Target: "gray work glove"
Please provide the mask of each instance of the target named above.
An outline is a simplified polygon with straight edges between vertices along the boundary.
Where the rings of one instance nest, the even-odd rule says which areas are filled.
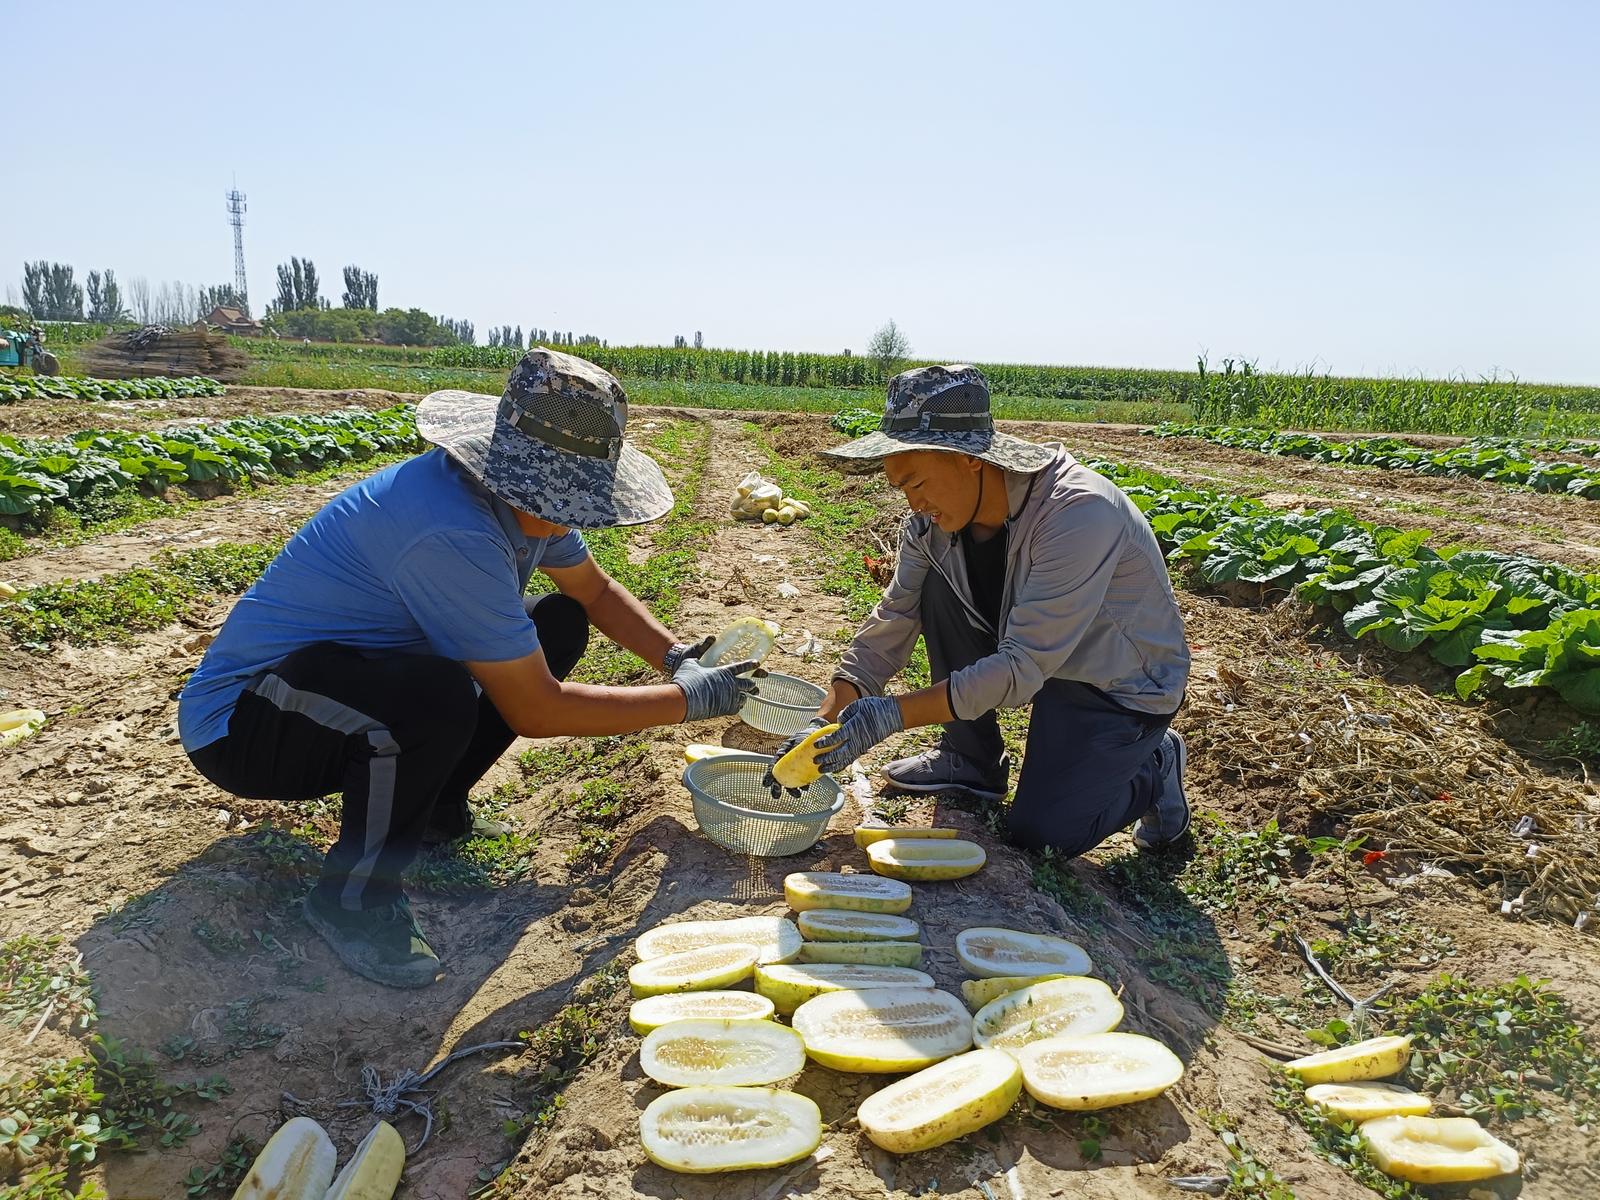
[[[679,667],[688,659],[699,659],[710,647],[715,640],[715,635],[708,635],[694,643],[677,642],[670,647],[664,658],[663,671],[669,678],[675,675]]]
[[[714,667],[705,667],[696,658],[687,658],[676,668],[671,681],[682,689],[686,702],[685,722],[735,715],[756,686],[756,679],[738,677],[756,669],[756,661],[750,660]]]
[[[838,718],[841,729],[817,742],[817,765],[821,771],[832,774],[841,771],[887,738],[903,730],[903,719],[898,701],[891,697],[867,696],[853,702],[843,709]]]
[[[826,718],[819,716],[812,719],[806,726],[782,743],[773,754],[773,764],[796,747],[812,733],[830,723]],[[777,782],[772,773],[771,765],[762,779],[762,784],[774,799],[778,799],[785,789]],[[796,796],[801,795],[801,789],[789,788],[790,794]]]

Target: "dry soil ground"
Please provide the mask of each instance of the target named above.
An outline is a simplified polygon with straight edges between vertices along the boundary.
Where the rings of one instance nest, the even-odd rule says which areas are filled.
[[[797,869],[866,869],[849,833],[864,813],[851,801],[813,851],[781,861],[737,858],[699,837],[679,774],[686,741],[764,744],[746,728],[725,722],[651,731],[637,738],[519,746],[484,784],[531,838],[516,878],[477,888],[437,875],[417,890],[417,909],[449,973],[423,992],[393,992],[348,974],[298,919],[295,908],[333,823],[326,808],[235,801],[191,771],[176,740],[173,695],[230,604],[221,599],[192,621],[110,647],[32,652],[1,645],[4,696],[50,714],[45,731],[0,755],[0,938],[53,931],[77,946],[100,991],[100,1032],[149,1049],[171,1080],[221,1072],[233,1091],[195,1109],[202,1133],[173,1150],[108,1156],[94,1171],[117,1200],[180,1196],[190,1169],[215,1163],[232,1139],[262,1140],[289,1114],[317,1115],[346,1151],[370,1122],[362,1074],[422,1070],[457,1048],[535,1034],[529,1051],[488,1051],[450,1065],[432,1084],[433,1135],[410,1161],[400,1196],[441,1200],[470,1194],[500,1172],[496,1195],[525,1197],[851,1198],[932,1194],[980,1197],[1173,1197],[1171,1178],[1229,1173],[1222,1125],[1304,1199],[1370,1196],[1269,1102],[1273,1072],[1259,1039],[1310,1049],[1295,1020],[1349,1015],[1309,977],[1285,930],[1334,939],[1361,915],[1405,931],[1393,953],[1345,978],[1362,995],[1387,982],[1412,995],[1443,967],[1488,985],[1526,974],[1551,979],[1592,1036],[1600,1029],[1600,947],[1557,921],[1501,918],[1501,891],[1466,864],[1403,854],[1367,870],[1356,855],[1295,856],[1278,882],[1203,909],[1163,883],[1184,861],[1140,862],[1125,833],[1074,864],[1046,867],[1006,845],[984,814],[935,801],[906,815],[956,824],[990,851],[989,866],[967,881],[919,886],[914,910],[940,984],[955,987],[954,933],[982,923],[1062,933],[1084,944],[1127,1004],[1126,1028],[1165,1039],[1188,1063],[1185,1080],[1160,1100],[1102,1114],[1103,1125],[1037,1109],[939,1150],[898,1160],[872,1148],[852,1121],[857,1103],[884,1080],[811,1067],[792,1085],[817,1100],[829,1125],[821,1152],[795,1168],[730,1177],[677,1177],[647,1162],[637,1139],[637,1114],[659,1091],[640,1071],[624,997],[584,981],[615,976],[639,931],[665,920],[783,911],[782,876]],[[1486,763],[1485,795],[1508,777],[1600,812],[1592,792],[1560,764],[1530,757],[1498,735],[1484,714],[1439,701],[1393,664],[1330,647],[1301,616],[1181,592],[1196,659],[1190,703],[1177,719],[1192,748],[1191,795],[1238,836],[1276,819],[1293,834],[1344,836],[1371,781],[1358,777],[1325,805],[1306,786],[1324,763],[1323,718],[1359,743],[1395,716],[1470,733]],[[689,421],[704,462],[668,465],[706,530],[681,589],[680,633],[714,631],[736,614],[765,614],[824,640],[820,659],[779,651],[771,666],[824,681],[851,616],[836,577],[869,544],[866,530],[736,524],[726,515],[728,489],[752,467],[824,472],[828,499],[874,505],[889,528],[897,501],[874,477],[828,475],[813,452],[832,438],[819,418],[638,411],[639,429]],[[1270,459],[1092,426],[1028,426],[1089,456],[1117,457],[1291,503],[1339,504],[1483,544],[1583,562],[1600,553],[1600,506],[1483,485]],[[254,540],[291,530],[339,486],[333,482],[214,501],[140,530],[6,564],[6,573],[28,583],[87,576],[146,560],[160,545]],[[1588,1132],[1559,1113],[1502,1129],[1530,1157],[1524,1196],[1554,1200],[1600,1193]],[[0,1032],[0,1074],[78,1051],[74,1035],[51,1022],[26,1046],[27,1026]],[[250,391],[214,411],[338,407],[350,395]],[[629,560],[648,561],[653,533],[634,533]],[[415,1114],[397,1122],[413,1148],[425,1125]],[[868,768],[922,738],[911,734],[875,754]],[[519,1147],[505,1123],[533,1128]]]

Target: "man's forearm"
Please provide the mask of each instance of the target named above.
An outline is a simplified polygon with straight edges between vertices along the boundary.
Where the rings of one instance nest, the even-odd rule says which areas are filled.
[[[613,641],[660,670],[674,640],[672,633],[659,622],[639,600],[614,580],[609,580],[602,594],[588,605],[588,616],[594,627]]]
[[[517,730],[522,736],[545,737],[564,735],[596,736],[636,732],[643,729],[679,723],[685,718],[686,704],[683,689],[671,684],[636,687],[612,687],[562,682],[559,696],[539,708],[538,714],[523,722],[524,727]]]

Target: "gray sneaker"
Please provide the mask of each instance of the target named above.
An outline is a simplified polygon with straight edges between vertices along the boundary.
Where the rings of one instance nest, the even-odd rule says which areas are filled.
[[[1183,778],[1187,762],[1187,749],[1182,735],[1168,728],[1156,753],[1162,777],[1162,790],[1155,803],[1138,822],[1133,832],[1133,840],[1140,850],[1154,850],[1174,843],[1183,837],[1190,825],[1191,813],[1184,789]]]
[[[423,834],[422,843],[426,846],[440,845],[470,837],[479,838],[498,838],[512,832],[514,828],[511,824],[482,816],[469,806],[436,807]]]
[[[339,907],[314,889],[306,897],[303,910],[305,919],[326,941],[337,957],[358,974],[387,986],[413,988],[429,986],[442,975],[440,960],[426,941],[404,896],[389,906],[353,912]]]
[[[953,751],[937,747],[918,754],[893,761],[880,769],[880,775],[896,790],[919,793],[929,793],[953,790],[963,790],[981,799],[1000,800],[1006,795],[1009,777],[1009,761],[1004,755],[997,766],[986,770],[969,758]]]

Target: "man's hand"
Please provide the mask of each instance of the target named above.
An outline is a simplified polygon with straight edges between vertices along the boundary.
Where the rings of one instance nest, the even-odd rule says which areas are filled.
[[[695,658],[686,658],[672,675],[672,682],[683,690],[686,708],[683,722],[735,715],[756,686],[756,679],[738,677],[756,669],[757,661],[749,660],[718,667],[705,667]]]
[[[806,726],[782,743],[773,754],[773,765],[782,757],[797,747],[807,737],[817,730],[831,723],[827,717],[819,716],[812,719]],[[785,789],[793,796],[799,796],[803,789],[790,788],[786,789],[775,780],[770,765],[762,780],[762,785],[767,788],[773,799],[778,799]]]
[[[840,729],[816,743],[818,767],[824,772],[832,774],[848,768],[850,764],[890,736],[903,730],[904,723],[899,702],[893,697],[869,696],[853,701],[839,715]]]
[[[695,643],[674,642],[664,657],[663,672],[671,678],[685,661],[690,659],[699,660],[713,643],[716,635],[707,635]]]

